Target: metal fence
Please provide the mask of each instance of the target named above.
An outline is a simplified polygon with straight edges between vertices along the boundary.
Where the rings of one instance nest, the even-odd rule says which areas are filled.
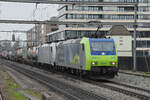
[[[142,57],[137,57],[137,67],[136,65],[137,70],[136,68],[137,71],[150,72],[150,56],[144,56]],[[118,65],[119,63],[119,67],[120,69],[129,70],[133,70],[133,58],[131,57],[120,57],[118,58],[119,62]]]

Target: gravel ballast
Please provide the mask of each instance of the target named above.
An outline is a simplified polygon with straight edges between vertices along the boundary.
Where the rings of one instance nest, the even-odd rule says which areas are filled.
[[[122,73],[119,73],[119,75],[117,78],[116,76],[114,80],[117,81],[124,83],[133,85],[139,87],[143,88],[148,89],[150,90],[150,78],[142,76],[131,75]]]

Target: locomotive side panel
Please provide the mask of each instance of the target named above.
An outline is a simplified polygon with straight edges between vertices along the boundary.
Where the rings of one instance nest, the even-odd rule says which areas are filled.
[[[65,61],[65,65],[68,67],[79,69],[80,67],[80,44],[67,44],[69,45],[64,45],[67,47],[63,50],[67,52],[64,53]]]
[[[44,46],[39,47],[38,54],[38,61],[41,63],[50,64],[50,46],[48,45]]]
[[[85,53],[85,49],[84,44],[80,44],[80,50],[79,54],[80,58],[80,67],[83,71],[85,69],[86,57]]]
[[[65,62],[64,57],[64,46],[63,45],[59,45],[58,47],[57,45],[56,54],[56,65],[63,66],[65,65],[64,60]]]
[[[43,56],[44,62],[42,63],[50,64],[49,58],[50,54],[49,56],[50,52],[49,49],[50,51],[50,46],[46,46],[44,47]]]
[[[77,43],[70,43],[68,44],[64,44],[60,45],[57,47],[57,51],[56,56],[57,54],[56,61],[57,65],[62,66],[63,66],[76,69],[84,69],[84,67],[83,67],[85,64],[85,54],[81,47],[82,47],[81,44]]]
[[[56,56],[56,43],[52,43],[50,46],[50,50],[48,51],[50,51],[49,58],[50,64],[53,65],[55,64]]]

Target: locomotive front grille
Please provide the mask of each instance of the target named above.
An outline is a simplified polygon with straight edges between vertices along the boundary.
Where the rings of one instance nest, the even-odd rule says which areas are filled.
[[[97,73],[105,74],[106,73],[116,72],[118,69],[114,67],[110,67],[100,66],[92,66],[91,71]]]

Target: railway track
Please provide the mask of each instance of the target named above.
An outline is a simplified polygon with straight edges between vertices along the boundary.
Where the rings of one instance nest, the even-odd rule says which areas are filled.
[[[125,74],[138,76],[150,78],[150,72],[137,72],[126,70],[119,70],[119,73],[121,73]]]
[[[139,87],[129,85],[118,82],[112,81],[107,81],[113,84],[123,86],[127,88],[131,88],[137,90],[145,92],[149,94],[150,94],[150,90],[141,88]]]
[[[90,80],[86,78],[80,78],[77,76],[69,74],[59,73],[58,71],[58,74],[62,74],[73,78],[75,79],[82,80],[80,81],[91,83],[91,84],[99,86],[105,88],[115,91],[119,92],[120,93],[126,94],[126,95],[130,96],[143,100],[150,100],[150,95],[149,97],[150,91],[150,90],[134,86],[125,84],[119,82],[107,80],[99,81],[98,82],[96,81]],[[141,92],[143,93],[138,93]],[[106,82],[103,82],[104,81]]]
[[[86,79],[82,78],[79,79],[79,77],[72,75],[69,74],[69,77],[73,77],[71,78],[78,80],[76,79],[83,81],[83,82],[87,82],[92,84],[95,85],[108,89],[119,92],[120,93],[121,93],[137,98],[143,100],[150,100],[150,95],[149,97],[150,91],[150,90],[145,89],[129,85],[118,82],[107,80],[104,81],[106,82],[96,81],[91,80],[84,78]],[[59,73],[57,74],[62,74],[64,75],[64,73]],[[87,99],[86,100],[90,100],[91,99]],[[66,75],[68,76],[68,74],[65,74]],[[88,96],[90,94],[89,92]],[[85,99],[84,97],[84,100],[85,100]],[[94,100],[96,100],[95,98]],[[100,100],[99,98],[98,100]]]
[[[33,79],[38,81],[47,86],[51,89],[64,95],[70,100],[109,100],[110,98],[103,96],[97,95],[93,93],[79,88],[71,85],[67,84],[64,82],[48,77],[48,75],[46,75],[43,73],[37,72],[30,69],[29,71],[29,69],[18,66],[14,63],[5,62],[4,64],[7,66],[8,66],[25,75]]]
[[[145,89],[140,88],[129,85],[127,85],[115,82],[111,82],[108,84],[109,83],[104,83],[100,84],[100,82],[90,81],[88,80],[87,82],[91,83],[95,85],[97,85],[101,87],[109,89],[114,91],[118,91],[117,92],[125,94],[139,99],[142,100],[150,100],[150,96],[147,94],[150,94],[150,91]]]
[[[69,75],[70,77],[74,77],[72,78],[78,79],[85,82],[91,83],[91,84],[99,86],[105,88],[115,91],[117,91],[117,92],[125,94],[139,99],[144,100],[150,100],[150,90],[138,87],[131,85],[126,84],[119,82],[107,80],[97,81],[97,80],[95,81],[94,79],[94,81],[90,79],[90,80],[86,78],[80,78],[80,79],[77,77],[73,75]]]

